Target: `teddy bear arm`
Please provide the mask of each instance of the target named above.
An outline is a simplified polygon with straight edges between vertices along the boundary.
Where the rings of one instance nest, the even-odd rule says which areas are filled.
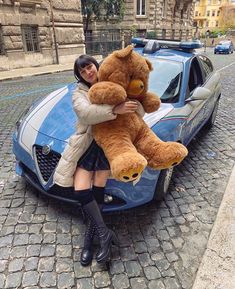
[[[145,112],[150,113],[158,110],[160,106],[161,102],[159,97],[155,94],[150,92],[147,92],[144,98],[141,103],[142,103],[143,109],[144,107]]]
[[[125,100],[127,96],[126,92],[124,88],[118,84],[113,83],[108,81],[103,81],[95,84],[89,89],[88,93],[90,100],[92,104],[103,104],[116,105],[124,101],[126,101]]]

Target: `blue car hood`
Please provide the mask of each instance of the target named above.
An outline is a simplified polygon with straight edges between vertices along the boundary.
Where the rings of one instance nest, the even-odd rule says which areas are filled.
[[[76,128],[77,118],[75,113],[72,107],[72,94],[76,87],[77,83],[72,83],[51,93],[35,106],[33,110],[28,115],[25,120],[30,126],[41,133],[59,140],[66,141],[75,130]]]
[[[42,100],[28,115],[25,120],[31,127],[43,134],[62,141],[68,141],[69,137],[75,132],[78,121],[77,117],[73,109],[72,104],[72,95],[76,87],[77,83],[72,83],[72,84],[57,90],[52,93]],[[155,124],[162,118],[167,115],[170,111],[174,109],[173,105],[171,104],[162,103],[159,110],[155,112],[149,114],[145,113],[144,119],[150,128]]]

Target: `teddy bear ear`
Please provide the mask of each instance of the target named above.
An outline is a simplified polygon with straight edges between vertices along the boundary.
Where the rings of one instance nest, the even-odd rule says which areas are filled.
[[[154,70],[153,69],[151,62],[147,59],[145,59],[146,62],[148,66],[150,71]]]
[[[134,47],[131,45],[129,45],[123,49],[119,50],[118,50],[113,53],[114,55],[115,56],[119,58],[124,58],[128,56],[132,53]]]

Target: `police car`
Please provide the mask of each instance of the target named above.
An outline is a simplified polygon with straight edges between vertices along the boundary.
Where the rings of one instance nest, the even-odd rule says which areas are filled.
[[[214,123],[221,95],[220,75],[215,71],[209,58],[195,51],[202,46],[198,41],[186,42],[141,39],[137,38],[132,40],[136,51],[148,59],[152,63],[154,70],[150,73],[149,90],[160,96],[162,103],[160,109],[156,112],[144,115],[144,119],[151,129],[164,141],[175,141],[180,142],[187,146],[200,129],[205,126],[211,127]],[[71,97],[76,87],[76,83],[72,83],[55,91],[36,103],[22,114],[16,125],[16,129],[13,135],[13,151],[16,157],[16,173],[24,178],[40,192],[48,196],[68,202],[75,203],[71,196],[72,188],[62,188],[53,184],[53,173],[70,136],[74,133],[77,119],[72,107]],[[110,211],[121,210],[135,207],[153,200],[162,200],[168,189],[173,169],[158,171],[146,168],[137,184],[119,182],[111,178],[107,181],[104,211]]]

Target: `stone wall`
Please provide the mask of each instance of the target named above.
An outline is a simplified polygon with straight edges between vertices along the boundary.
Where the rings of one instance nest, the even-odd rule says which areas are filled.
[[[0,3],[0,26],[4,51],[0,56],[0,70],[7,70],[17,68],[52,64],[57,62],[54,41],[54,36],[52,26],[52,16],[50,2],[49,0],[2,0]],[[51,0],[57,46],[59,63],[73,62],[78,55],[85,52],[83,29],[82,17],[81,13],[80,0]],[[27,52],[24,46],[22,31],[23,25],[28,25],[37,27],[37,33],[39,45],[39,51],[33,52]]]
[[[100,30],[115,29],[119,29],[127,33],[134,33],[139,31],[141,36],[141,32],[150,32],[155,33],[158,38],[178,39],[182,39],[184,40],[192,38],[193,15],[194,7],[194,0],[146,0],[146,15],[142,16],[136,15],[136,1],[130,0],[125,0],[125,12],[124,19],[119,23],[115,18],[111,18],[108,22],[97,21],[93,21],[89,28],[92,31],[96,29]]]

